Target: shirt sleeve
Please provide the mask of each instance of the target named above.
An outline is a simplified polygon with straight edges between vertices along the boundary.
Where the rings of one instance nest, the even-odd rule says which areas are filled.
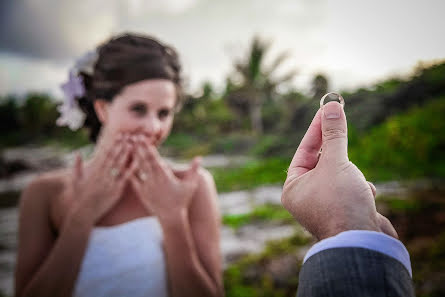
[[[317,243],[311,247],[304,258],[303,263],[309,258],[315,254],[325,250],[334,248],[355,247],[370,249],[394,258],[403,264],[412,278],[412,272],[410,258],[409,254],[402,242],[390,236],[380,232],[364,230],[350,230],[339,233],[335,236],[327,238]]]

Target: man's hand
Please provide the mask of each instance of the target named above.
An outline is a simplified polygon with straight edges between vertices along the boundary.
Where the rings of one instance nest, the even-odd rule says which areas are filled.
[[[300,144],[289,167],[287,178],[284,185],[281,199],[284,206],[296,219],[303,226],[319,240],[330,237],[347,230],[371,230],[385,233],[396,238],[398,237],[396,232],[389,220],[376,211],[375,200],[375,188],[372,184],[367,182],[361,171],[348,159],[347,150],[347,125],[345,113],[341,105],[337,102],[329,102],[318,111]],[[322,150],[321,156],[319,156],[320,147]]]

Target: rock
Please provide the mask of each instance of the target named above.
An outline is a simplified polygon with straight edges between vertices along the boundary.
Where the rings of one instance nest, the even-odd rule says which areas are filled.
[[[219,199],[218,199],[221,212],[224,215],[233,215],[250,213],[253,209],[253,202],[251,197],[251,193],[248,191],[236,191],[227,193],[219,194]]]
[[[300,263],[299,264],[299,260],[295,254],[284,254],[272,259],[267,263],[265,268],[265,272],[270,275],[274,282],[277,287],[286,287],[289,285],[289,281],[294,278],[298,276]]]
[[[10,193],[13,192],[18,193],[22,191],[29,183],[33,179],[38,175],[38,173],[28,172],[23,172],[7,179],[1,179],[0,182],[0,194]]]
[[[21,160],[13,160],[9,161],[4,159],[2,155],[0,155],[0,178],[6,178],[10,177],[15,174],[28,170],[32,170],[33,169],[30,165],[25,162]]]
[[[13,273],[15,265],[16,257],[17,238],[18,216],[18,208],[12,208],[0,209],[0,237],[1,241],[0,256],[0,291],[8,296],[13,296],[14,281],[14,277]]]
[[[222,225],[221,234],[221,249],[223,257],[224,267],[234,262],[244,255],[255,253],[259,253],[264,250],[267,242],[291,237],[296,233],[300,233],[304,236],[311,236],[305,233],[301,227],[290,225],[276,225],[275,223],[263,222],[264,223],[259,223],[240,227],[237,231],[235,231],[228,227]]]
[[[256,188],[252,193],[253,199],[255,204],[259,205],[266,204],[270,204],[281,205],[281,201],[282,187],[280,186],[263,186]]]

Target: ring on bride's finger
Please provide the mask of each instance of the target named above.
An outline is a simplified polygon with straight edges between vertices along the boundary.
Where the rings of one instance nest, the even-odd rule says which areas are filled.
[[[321,108],[324,104],[324,100],[327,98],[330,99],[334,99],[339,101],[344,108],[345,102],[343,98],[340,94],[333,92],[329,92],[322,97],[320,101],[320,106]]]
[[[117,177],[119,174],[119,170],[116,168],[112,168],[110,171],[110,175],[113,177]]]
[[[141,171],[142,172],[139,172],[138,176],[141,181],[146,181],[147,179],[147,175],[146,173]]]

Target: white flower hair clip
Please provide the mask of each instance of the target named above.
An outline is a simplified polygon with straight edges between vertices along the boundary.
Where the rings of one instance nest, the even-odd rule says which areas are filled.
[[[79,129],[83,124],[85,120],[85,115],[81,110],[75,98],[84,96],[86,91],[82,77],[80,74],[81,72],[92,75],[94,71],[94,66],[98,59],[98,55],[96,51],[89,51],[78,59],[76,61],[74,66],[69,72],[68,81],[61,85],[61,88],[65,96],[65,99],[63,103],[57,107],[60,115],[56,122],[57,126],[67,126],[74,131]]]

